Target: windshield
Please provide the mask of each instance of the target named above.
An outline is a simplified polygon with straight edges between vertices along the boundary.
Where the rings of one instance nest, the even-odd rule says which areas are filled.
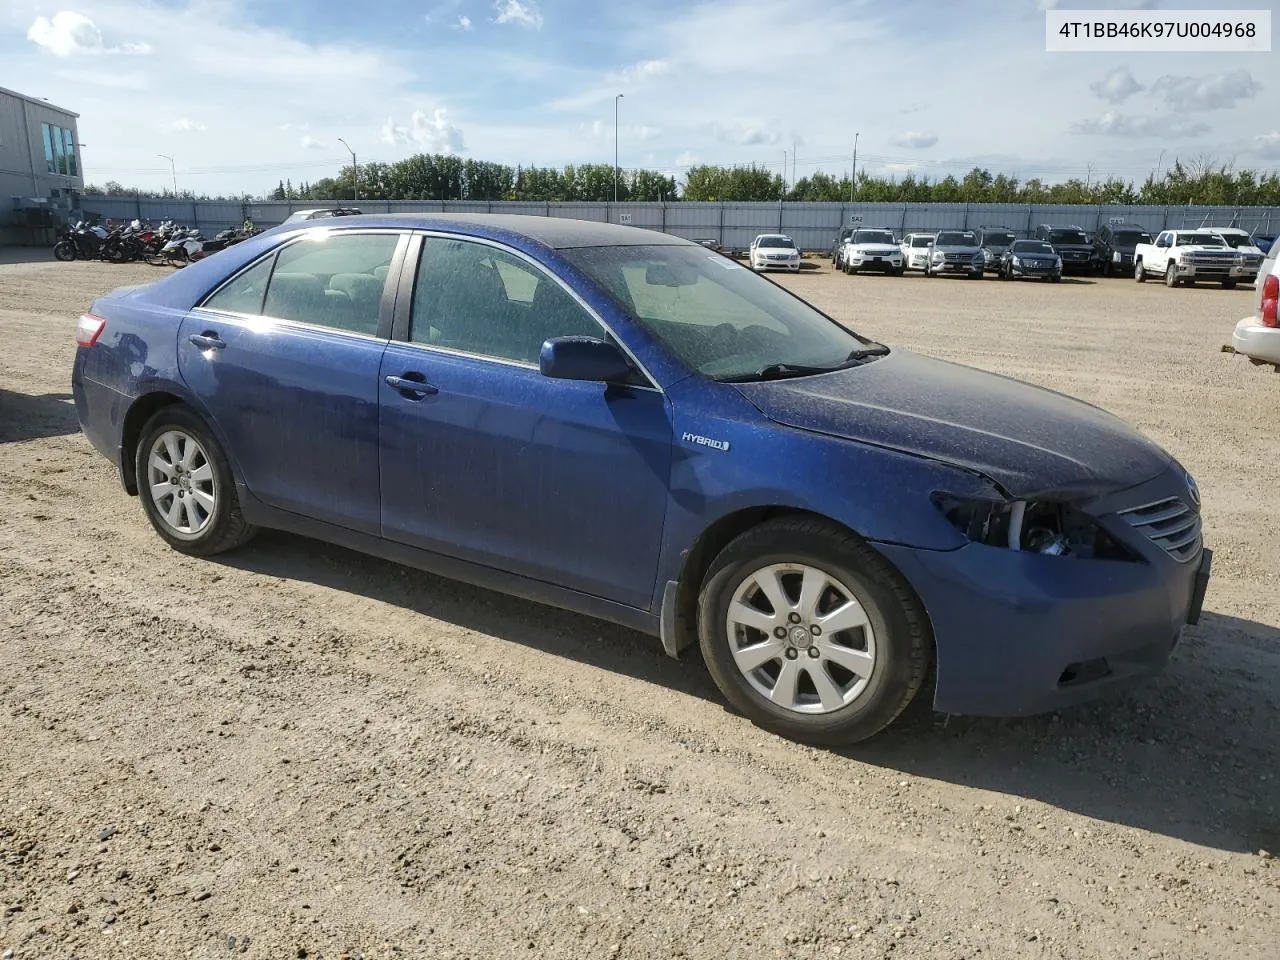
[[[1150,243],[1151,239],[1150,235],[1144,232],[1134,231],[1115,232],[1112,237],[1113,245],[1121,247],[1130,246],[1135,246],[1139,243]]]
[[[920,247],[927,247],[934,242],[934,238],[931,236],[924,235],[926,236],[916,236],[912,238],[911,245],[913,248]]]
[[[977,239],[975,234],[971,232],[940,232],[937,236],[936,244],[939,246],[977,246]]]
[[[1220,235],[1227,245],[1233,248],[1238,248],[1242,246],[1254,246],[1252,238],[1246,235],[1229,233]]]
[[[1223,239],[1216,234],[1206,233],[1180,234],[1177,239],[1177,245],[1183,246],[1192,245],[1212,247],[1223,247],[1226,245]]]
[[[852,242],[856,244],[884,244],[893,245],[895,242],[892,233],[887,231],[869,230],[859,230],[852,236]]]
[[[1033,254],[1056,255],[1051,245],[1042,241],[1026,240],[1014,242],[1011,248],[1012,252],[1019,254]]]
[[[1015,239],[1015,235],[1010,231],[986,231],[983,236],[983,246],[1007,246],[1013,243]]]
[[[744,378],[780,365],[797,368],[800,373],[821,372],[811,368],[834,369],[847,364],[856,351],[874,346],[779,287],[733,261],[690,245],[576,247],[560,251],[563,257],[601,286],[625,313],[633,317],[691,367],[709,377],[720,379]],[[794,371],[777,371],[790,376]]]
[[[794,243],[789,237],[775,236],[767,236],[761,238],[756,246],[761,247],[783,248],[794,249]]]
[[[1056,244],[1074,244],[1083,245],[1087,243],[1087,239],[1082,231],[1074,229],[1056,229],[1050,231],[1049,242]]]

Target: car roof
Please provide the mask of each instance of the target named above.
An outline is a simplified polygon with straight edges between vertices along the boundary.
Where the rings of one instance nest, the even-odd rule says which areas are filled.
[[[498,240],[524,238],[554,249],[566,249],[579,247],[657,245],[691,245],[692,241],[651,230],[602,222],[532,215],[403,213],[399,214],[370,214],[342,217],[340,225],[327,222],[323,225],[309,224],[311,229],[348,229],[366,227],[436,229]]]

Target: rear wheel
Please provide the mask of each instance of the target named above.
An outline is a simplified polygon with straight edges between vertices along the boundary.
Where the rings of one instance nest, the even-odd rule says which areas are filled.
[[[1144,268],[1142,261],[1140,259],[1135,261],[1134,279],[1139,283],[1145,282],[1147,278],[1147,274]]]
[[[1164,280],[1167,287],[1173,288],[1178,285],[1177,269],[1175,264],[1169,263],[1166,268]]]
[[[890,724],[908,705],[924,682],[930,651],[929,629],[923,609],[904,580],[871,546],[851,532],[819,519],[790,517],[769,521],[741,535],[727,546],[710,568],[699,597],[699,638],[704,659],[715,682],[728,701],[759,726],[791,739],[820,744],[841,744],[866,739]]]
[[[176,551],[204,557],[244,545],[257,530],[243,520],[229,463],[219,444],[202,420],[186,406],[174,405],[161,408],[145,423],[136,453],[135,464],[139,498],[153,527]]]

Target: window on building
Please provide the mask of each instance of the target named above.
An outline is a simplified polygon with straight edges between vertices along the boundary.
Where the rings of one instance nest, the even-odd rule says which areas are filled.
[[[75,151],[74,134],[72,130],[42,122],[41,131],[47,172],[71,176],[78,176],[78,165]]]
[[[57,170],[53,148],[52,127],[47,123],[42,123],[42,140],[44,148],[47,172],[56,174]]]
[[[63,134],[65,150],[66,168],[66,173],[70,176],[77,176],[78,173],[73,131],[69,129],[64,129]]]

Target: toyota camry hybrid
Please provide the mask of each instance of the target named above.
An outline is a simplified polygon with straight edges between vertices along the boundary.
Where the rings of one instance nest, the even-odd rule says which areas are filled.
[[[368,215],[280,226],[144,287],[117,289],[80,319],[72,388],[81,425],[166,542],[183,553],[207,556],[243,545],[259,527],[287,530],[652,633],[673,658],[696,644],[723,697],[758,725],[797,740],[832,744],[868,738],[892,722],[927,682],[937,711],[1011,716],[1048,711],[1127,686],[1162,669],[1185,624],[1198,619],[1210,570],[1195,482],[1166,452],[1105,411],[1048,390],[887,346],[852,331],[753,271],[685,239],[628,227],[540,217]]]

